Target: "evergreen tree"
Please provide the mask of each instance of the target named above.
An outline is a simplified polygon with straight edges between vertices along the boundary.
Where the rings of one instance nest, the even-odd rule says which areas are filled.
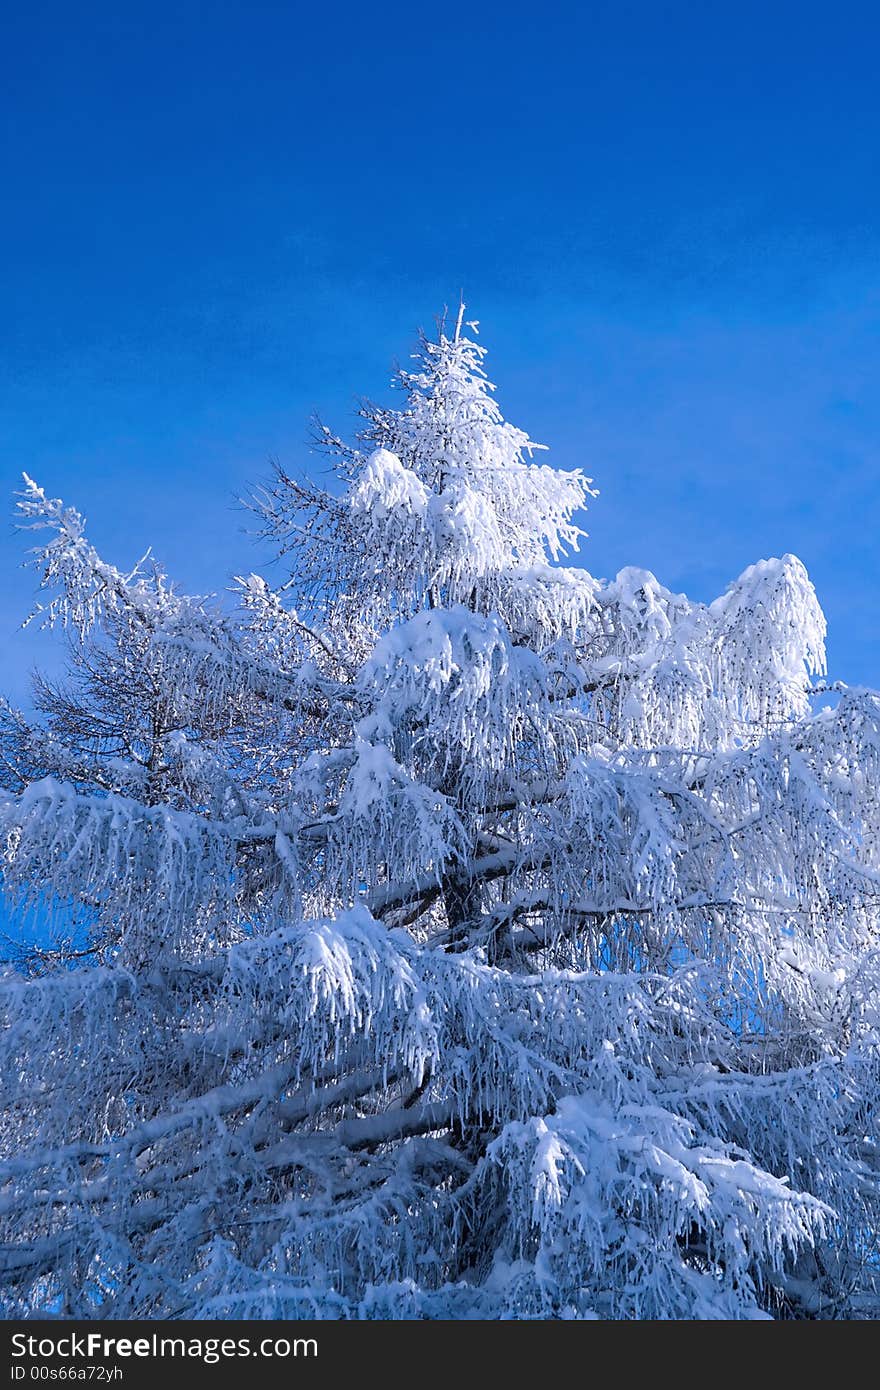
[[[401,408],[366,405],[357,446],[320,431],[338,482],[327,490],[280,472],[252,503],[290,573],[277,591],[255,575],[238,580],[238,608],[180,594],[155,564],[122,573],[94,552],[79,515],[26,479],[20,522],[38,532],[44,619],[74,634],[68,679],[37,684],[33,719],[4,705],[0,727],[2,876],[14,912],[43,922],[40,943],[12,951],[0,984],[0,1265],[4,1314],[122,1317],[878,1317],[877,896],[880,889],[880,699],[837,685],[834,705],[813,711],[824,668],[824,619],[803,566],[792,556],[753,565],[710,607],[669,592],[648,572],[627,568],[610,584],[561,563],[577,546],[590,480],[534,462],[537,445],[501,417],[473,325],[462,314],[397,375]]]

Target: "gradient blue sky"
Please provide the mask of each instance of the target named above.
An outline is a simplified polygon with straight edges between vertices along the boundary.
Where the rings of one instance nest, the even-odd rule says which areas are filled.
[[[33,2],[6,9],[0,60],[3,213],[0,219],[0,493],[9,498],[22,468],[88,513],[95,543],[124,565],[150,545],[189,588],[221,590],[231,572],[260,565],[231,498],[266,473],[270,455],[294,468],[305,462],[310,413],[346,431],[357,394],[384,395],[393,358],[406,355],[416,329],[463,288],[480,321],[505,413],[551,447],[557,465],[583,465],[601,487],[581,559],[597,575],[636,562],[672,586],[708,600],[752,560],[792,549],[808,564],[829,617],[833,675],[880,685],[880,466],[880,168],[879,12],[875,5],[635,3],[487,4],[56,4]],[[17,569],[27,540],[0,527],[0,647],[4,690],[24,700],[29,664],[53,660],[47,638],[15,631],[32,598],[32,576]]]

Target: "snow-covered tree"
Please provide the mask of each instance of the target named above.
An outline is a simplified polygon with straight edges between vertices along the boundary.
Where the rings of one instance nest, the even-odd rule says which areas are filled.
[[[4,706],[0,728],[2,875],[11,911],[23,925],[0,980],[0,1261],[3,1313],[10,1315],[197,1317],[878,1317],[878,894],[880,890],[880,697],[840,686],[821,710],[824,620],[803,566],[791,556],[754,565],[709,607],[668,591],[648,572],[627,568],[610,584],[561,563],[577,547],[590,480],[534,462],[537,445],[503,419],[484,371],[484,350],[461,314],[398,373],[399,409],[366,405],[357,446],[320,432],[336,480],[327,490],[280,472],[252,503],[290,574],[277,590],[253,575],[237,580],[237,606],[181,595],[149,561],[124,574],[94,552],[79,514],[26,480],[19,519],[37,535],[45,620],[71,629],[71,666],[64,683],[38,682],[33,717]]]

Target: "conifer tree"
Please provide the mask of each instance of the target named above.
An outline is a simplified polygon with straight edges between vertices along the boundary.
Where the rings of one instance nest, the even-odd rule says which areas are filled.
[[[0,735],[2,885],[18,921],[40,920],[37,945],[22,932],[0,979],[0,1285],[5,1316],[431,1318],[435,1317],[796,1318],[878,1316],[877,1096],[880,699],[837,683],[822,709],[825,622],[803,565],[792,556],[756,563],[710,606],[667,591],[651,573],[629,567],[608,583],[571,564],[591,480],[538,462],[539,445],[504,420],[484,370],[484,349],[461,312],[397,374],[398,407],[364,406],[356,444],[319,432],[336,481],[325,489],[279,470],[251,504],[288,569],[277,590],[255,575],[237,580],[237,605],[182,595],[153,562],[124,573],[95,553],[80,515],[26,480],[18,517],[35,535],[45,620],[72,633],[70,669],[63,683],[37,682],[33,717],[3,705]]]

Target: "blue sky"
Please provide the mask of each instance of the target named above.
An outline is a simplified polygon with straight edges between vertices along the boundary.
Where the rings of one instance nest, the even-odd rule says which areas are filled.
[[[3,213],[0,223],[0,493],[9,498],[22,468],[88,513],[94,540],[119,564],[133,563],[149,544],[187,587],[220,590],[232,572],[261,564],[232,498],[266,473],[270,455],[294,468],[307,462],[308,417],[315,411],[340,432],[349,428],[357,395],[383,396],[393,361],[461,286],[482,327],[503,409],[567,466],[582,465],[600,487],[581,559],[597,575],[633,562],[653,569],[665,583],[708,600],[751,561],[791,549],[808,564],[828,615],[833,675],[880,685],[880,559],[880,394],[880,100],[876,75],[880,12],[866,5],[592,3],[459,5],[143,4],[75,6],[34,2],[7,11],[0,61]],[[26,540],[0,527],[0,649],[4,690],[24,700],[30,664],[55,660],[46,638],[16,631],[32,597],[32,577],[18,569]]]

